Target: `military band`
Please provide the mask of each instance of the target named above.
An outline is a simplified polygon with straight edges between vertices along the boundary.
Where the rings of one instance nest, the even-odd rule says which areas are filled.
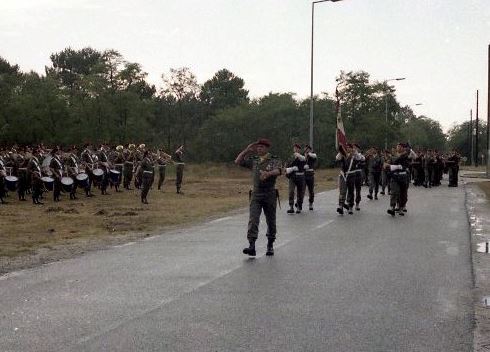
[[[160,190],[163,185],[166,166],[174,163],[171,156],[160,149],[153,152],[146,148],[146,144],[140,144],[137,150],[134,144],[129,144],[126,149],[122,144],[112,148],[108,145],[102,143],[97,149],[90,143],[86,143],[81,150],[81,154],[76,146],[71,146],[63,148],[55,147],[48,149],[41,145],[32,148],[27,147],[23,148],[14,147],[9,150],[0,150],[0,203],[5,205],[7,196],[11,193],[17,193],[19,200],[25,200],[26,194],[31,194],[33,204],[42,205],[43,194],[47,192],[53,192],[53,202],[60,202],[63,193],[68,194],[71,201],[77,199],[77,191],[82,189],[87,197],[92,197],[92,187],[100,189],[102,195],[106,195],[109,186],[119,192],[121,184],[129,191],[131,184],[136,183],[135,187],[141,189],[141,200],[144,204],[148,203],[148,194],[155,178],[155,168],[159,175],[158,186]],[[177,166],[177,179],[179,192],[182,185],[183,171],[181,166]],[[182,165],[183,148],[181,145],[176,152]]]

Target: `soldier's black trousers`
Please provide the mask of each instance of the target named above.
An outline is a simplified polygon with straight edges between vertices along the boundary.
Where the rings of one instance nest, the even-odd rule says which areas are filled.
[[[61,180],[60,178],[55,178],[54,182],[53,191],[53,196],[54,200],[58,200],[61,194],[62,187]]]
[[[158,189],[159,190],[160,190],[162,186],[165,179],[166,173],[166,167],[160,165],[158,168],[159,172]]]
[[[290,179],[289,180],[289,205],[292,207],[295,203],[295,192],[296,194],[296,200],[297,206],[301,208],[303,203],[305,191],[305,179],[304,175],[298,175],[300,176],[292,175]]]
[[[449,175],[449,186],[458,186],[458,171],[459,171],[457,167],[449,167],[449,171],[448,169]]]
[[[123,187],[127,189],[129,188],[133,177],[133,164],[131,163],[126,163],[124,164],[123,175]]]
[[[147,172],[143,172],[142,177],[142,181],[141,200],[146,199],[150,189],[153,182],[153,173]]]
[[[176,187],[179,192],[180,189],[182,184],[184,168],[184,164],[177,164],[176,169]]]
[[[361,199],[361,192],[363,180],[362,172],[360,171],[359,171],[355,173],[355,203],[358,204],[360,203]]]
[[[395,208],[397,204],[400,208],[404,208],[406,206],[408,199],[408,193],[409,181],[408,174],[406,178],[400,177],[393,177],[391,181],[391,189],[390,206]]]
[[[374,171],[376,172],[370,172],[369,175],[369,194],[372,195],[374,190],[375,195],[377,195],[378,194],[381,177],[381,172],[380,172]]]
[[[309,198],[309,204],[313,204],[314,202],[314,195],[315,197],[314,190],[314,173],[312,172],[306,172],[305,175],[305,184],[308,190]]]
[[[266,218],[267,228],[267,235],[268,240],[273,241],[275,240],[277,231],[276,226],[276,206],[277,202],[275,189],[270,191],[262,193],[252,193],[250,203],[250,208],[247,237],[250,242],[254,242],[258,237],[260,218],[263,209]]]
[[[354,203],[354,198],[355,178],[355,174],[351,174],[346,177],[346,180],[341,174],[339,177],[339,206],[341,207],[345,204],[346,198],[347,196],[347,204],[349,207],[353,207]]]

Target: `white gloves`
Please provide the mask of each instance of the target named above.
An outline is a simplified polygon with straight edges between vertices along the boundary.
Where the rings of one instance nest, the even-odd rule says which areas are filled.
[[[390,170],[392,171],[401,170],[403,169],[402,165],[390,165]]]
[[[305,170],[308,170],[309,169],[309,165],[307,164],[305,164],[304,167]]]

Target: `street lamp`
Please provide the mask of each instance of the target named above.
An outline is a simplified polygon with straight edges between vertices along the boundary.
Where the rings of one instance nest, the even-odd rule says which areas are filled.
[[[313,97],[313,83],[314,61],[314,54],[313,56],[314,50],[314,14],[315,4],[319,3],[328,2],[338,2],[343,0],[321,0],[317,1],[312,1],[312,19],[311,24],[312,22],[311,37],[311,78],[310,83],[311,81],[310,100],[310,122],[309,139],[309,143],[312,148],[313,146],[313,114],[314,110]]]
[[[412,144],[411,135],[411,129],[410,120],[407,121],[408,125],[408,141],[411,145]],[[424,104],[422,103],[415,103],[417,104],[408,105],[408,107],[413,108],[411,107],[417,106],[421,106]]]
[[[385,151],[388,147],[388,94],[385,94]],[[397,78],[385,80],[384,83],[387,84],[388,82],[395,81],[401,81],[407,79],[404,77],[402,78]]]

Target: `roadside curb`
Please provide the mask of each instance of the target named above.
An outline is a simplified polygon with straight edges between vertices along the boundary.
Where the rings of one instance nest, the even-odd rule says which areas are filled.
[[[490,241],[490,219],[489,215],[490,205],[485,194],[475,183],[469,183],[465,182],[465,203],[470,229],[471,253],[473,282],[474,320],[473,347],[476,352],[490,351],[490,302],[487,306],[483,300],[490,295],[490,253],[477,253],[478,244],[484,242]]]

